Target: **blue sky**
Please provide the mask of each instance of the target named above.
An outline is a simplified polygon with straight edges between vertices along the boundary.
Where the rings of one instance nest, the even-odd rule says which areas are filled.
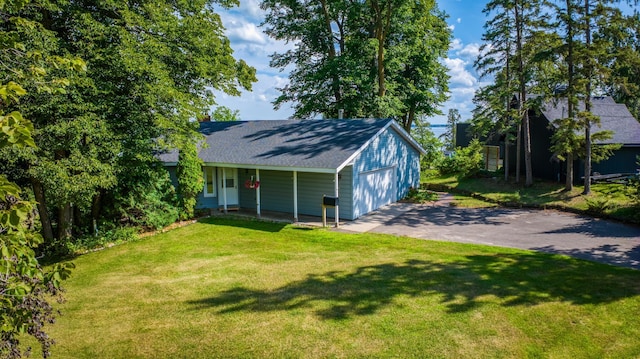
[[[259,6],[260,0],[240,0],[240,7],[229,10],[219,10],[220,14],[236,58],[243,59],[257,70],[258,82],[253,85],[253,91],[244,93],[239,97],[233,97],[220,93],[216,94],[216,104],[240,111],[241,120],[272,120],[289,118],[294,112],[286,105],[276,112],[271,103],[278,95],[277,87],[281,87],[288,82],[288,74],[269,67],[269,55],[284,51],[294,45],[273,40],[266,35],[259,26],[263,19],[263,13]],[[450,99],[440,108],[445,115],[428,119],[432,123],[445,123],[448,110],[452,108],[458,109],[463,120],[470,118],[471,114],[473,93],[482,83],[473,69],[473,63],[479,51],[485,18],[482,12],[486,0],[439,0],[437,5],[449,15],[447,22],[453,30],[453,37],[448,58],[443,60],[450,73]]]

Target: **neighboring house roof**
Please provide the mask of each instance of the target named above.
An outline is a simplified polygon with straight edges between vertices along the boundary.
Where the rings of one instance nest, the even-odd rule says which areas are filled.
[[[200,132],[205,136],[206,146],[200,150],[199,155],[206,164],[221,165],[241,165],[252,168],[289,168],[323,172],[337,172],[349,164],[367,145],[388,128],[393,129],[421,154],[425,151],[392,119],[352,119],[350,120],[292,120],[264,121],[200,122]],[[161,161],[167,163],[176,163],[178,159],[177,150],[159,155]]]
[[[617,143],[625,145],[640,146],[640,123],[632,116],[625,104],[617,104],[612,98],[608,97],[596,97],[592,98],[592,107],[591,112],[600,118],[600,125],[593,126],[592,132],[607,130],[613,131],[613,136],[611,139],[598,142],[604,144],[613,143]],[[541,113],[551,122],[556,119],[567,117],[567,98],[547,102],[544,104]],[[580,101],[578,111],[584,111],[584,102]]]

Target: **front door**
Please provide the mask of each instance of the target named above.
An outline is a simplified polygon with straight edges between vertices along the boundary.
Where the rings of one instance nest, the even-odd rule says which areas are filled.
[[[218,200],[219,206],[224,206],[225,202],[225,192],[226,194],[226,202],[227,206],[237,206],[239,202],[238,199],[238,172],[237,168],[218,168],[218,191],[219,195]]]

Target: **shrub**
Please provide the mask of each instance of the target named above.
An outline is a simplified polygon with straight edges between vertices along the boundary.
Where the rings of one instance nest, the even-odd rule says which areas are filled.
[[[472,177],[478,174],[478,173],[482,168],[483,162],[482,151],[483,145],[475,138],[468,146],[463,148],[459,147],[457,149],[453,156],[443,159],[438,165],[438,169],[442,175],[453,174],[459,174],[462,178]]]
[[[203,186],[202,162],[198,156],[198,150],[194,142],[189,142],[180,150],[176,173],[178,180],[178,194],[180,205],[179,217],[183,220],[189,219],[194,217],[194,211],[197,201],[197,197]]]
[[[439,194],[435,192],[429,190],[423,189],[410,188],[410,189],[405,199],[417,203],[432,202],[437,200],[439,198]]]
[[[123,194],[117,194],[110,207],[113,212],[106,214],[105,218],[111,218],[115,226],[134,227],[140,227],[146,229],[159,229],[175,222],[178,218],[178,210],[175,204],[177,202],[176,197],[175,189],[171,183],[168,172],[161,167],[154,171],[150,171],[147,181],[138,183],[134,186],[130,186],[127,190],[118,192]]]

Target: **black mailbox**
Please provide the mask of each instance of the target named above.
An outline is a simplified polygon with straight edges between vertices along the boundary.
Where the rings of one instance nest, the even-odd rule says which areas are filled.
[[[339,205],[339,198],[337,197],[327,196],[323,196],[323,204],[324,206],[328,206],[335,207]]]

